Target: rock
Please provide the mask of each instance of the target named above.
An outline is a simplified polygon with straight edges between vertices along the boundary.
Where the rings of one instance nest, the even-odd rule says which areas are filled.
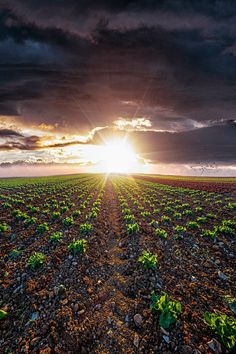
[[[135,314],[134,319],[133,317],[136,326],[140,327],[142,325],[143,321],[142,316],[139,314]]]
[[[113,301],[112,303],[111,301],[111,307],[113,312],[114,312],[116,305],[117,304]]]
[[[169,336],[165,335],[163,335],[163,338],[168,345],[170,343],[170,339]]]
[[[77,303],[75,304],[74,305],[74,311],[77,312],[79,308],[79,304]]]
[[[86,312],[85,311],[84,309],[81,310],[77,313],[80,315],[81,315]]]
[[[37,312],[35,312],[31,314],[31,321],[32,321],[36,320],[39,316],[39,313]]]
[[[72,262],[73,267],[74,266],[78,265],[78,262],[74,261],[75,262]]]
[[[185,345],[180,349],[182,349],[182,353],[185,354],[192,354],[193,350],[190,346],[186,345]]]
[[[134,338],[133,344],[134,344],[137,349],[139,346],[139,337],[137,333],[135,333]]]
[[[101,304],[97,304],[95,307],[95,310],[100,310],[102,306]]]
[[[211,349],[217,354],[223,353],[222,352],[221,344],[217,341],[217,340],[213,338],[212,340],[207,343],[210,349]]]
[[[195,276],[191,276],[191,281],[193,282],[197,282],[197,278]]]
[[[218,272],[218,277],[223,280],[227,280],[229,277],[224,274],[223,272],[219,271]]]
[[[54,287],[54,291],[55,295],[61,296],[65,294],[66,290],[65,286],[61,284],[62,285],[57,286],[59,287]]]

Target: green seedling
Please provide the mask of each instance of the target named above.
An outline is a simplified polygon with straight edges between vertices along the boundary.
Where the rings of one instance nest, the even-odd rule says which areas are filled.
[[[33,224],[36,224],[37,220],[37,218],[35,217],[30,217],[24,220],[24,224],[26,227]]]
[[[6,232],[8,229],[8,225],[4,222],[0,224],[0,233]]]
[[[11,260],[15,260],[21,253],[22,252],[16,249],[14,249],[9,253],[9,257]]]
[[[150,225],[156,228],[159,226],[159,222],[153,219],[150,223]]]
[[[130,214],[124,216],[124,221],[129,224],[134,223],[135,222],[135,218],[134,215]]]
[[[40,235],[41,234],[42,234],[49,230],[49,227],[47,223],[45,222],[43,223],[39,225],[38,224],[37,231]]]
[[[56,231],[58,232],[54,232],[50,237],[50,241],[55,242],[59,242],[61,239],[63,235],[62,232]]]
[[[170,223],[171,222],[171,218],[168,216],[163,215],[161,218],[161,221],[166,224]]]
[[[155,231],[155,235],[164,239],[166,239],[168,236],[167,232],[163,229],[159,228],[156,228]]]
[[[63,221],[63,225],[66,227],[68,227],[74,224],[74,220],[73,217],[66,217]]]
[[[160,314],[159,323],[161,327],[165,329],[169,328],[171,324],[175,323],[182,310],[182,307],[180,302],[174,301],[169,301],[168,299],[168,295],[164,292],[163,295],[157,295],[154,293],[152,293],[151,298],[151,310],[155,312],[159,312]]]
[[[72,212],[72,217],[75,218],[81,215],[81,211],[80,210],[76,210]]]
[[[134,224],[127,224],[127,231],[129,235],[138,233],[139,229],[139,225],[136,223],[132,223]]]
[[[199,227],[198,223],[194,221],[190,221],[190,223],[189,221],[187,225],[190,229],[194,229],[192,230],[196,229],[195,230],[199,228]]]
[[[52,215],[52,219],[55,220],[60,218],[61,214],[58,210],[57,212],[53,212]]]
[[[87,235],[91,233],[92,229],[92,224],[88,223],[83,223],[85,224],[81,224],[80,227],[80,233],[83,235]]]
[[[68,251],[73,253],[74,257],[77,253],[82,254],[86,252],[87,242],[85,239],[81,239],[79,240],[75,240],[70,243],[68,247]]]
[[[150,251],[146,251],[144,250],[138,260],[139,262],[143,264],[144,269],[155,269],[157,266],[157,256],[156,254],[152,254]]]
[[[43,265],[44,262],[46,257],[43,253],[38,252],[34,252],[29,258],[27,265],[33,270],[37,269],[38,268]]]
[[[5,318],[6,317],[8,313],[5,311],[1,309],[0,310],[0,320]]]
[[[206,312],[204,316],[204,321],[213,331],[220,339],[226,348],[230,350],[231,349],[235,346],[236,342],[236,321],[235,319],[224,314],[210,313]]]
[[[203,230],[202,232],[202,236],[210,238],[214,240],[216,239],[217,235],[217,230],[215,229],[213,230]]]

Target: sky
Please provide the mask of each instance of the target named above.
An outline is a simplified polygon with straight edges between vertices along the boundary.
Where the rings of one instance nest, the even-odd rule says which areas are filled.
[[[0,177],[85,172],[101,172],[105,171],[132,172],[191,175],[236,176],[236,2],[224,0],[168,0],[109,1],[103,0],[0,0]]]

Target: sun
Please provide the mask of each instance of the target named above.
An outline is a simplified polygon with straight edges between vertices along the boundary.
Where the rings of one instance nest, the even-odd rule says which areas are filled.
[[[96,167],[96,172],[113,173],[133,173],[142,170],[143,165],[139,156],[135,152],[132,147],[126,139],[113,139],[108,141],[103,145],[98,145],[95,147],[90,152],[91,161],[93,161]]]
[[[115,172],[124,173],[133,172],[134,167],[137,163],[137,156],[133,150],[132,150],[131,146],[124,141],[120,140],[114,140],[109,142],[102,146],[100,166],[101,169],[108,173]]]

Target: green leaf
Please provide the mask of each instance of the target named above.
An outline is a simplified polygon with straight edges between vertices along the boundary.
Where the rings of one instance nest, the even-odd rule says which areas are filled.
[[[7,315],[8,313],[6,311],[2,310],[0,310],[0,319],[4,319]]]

